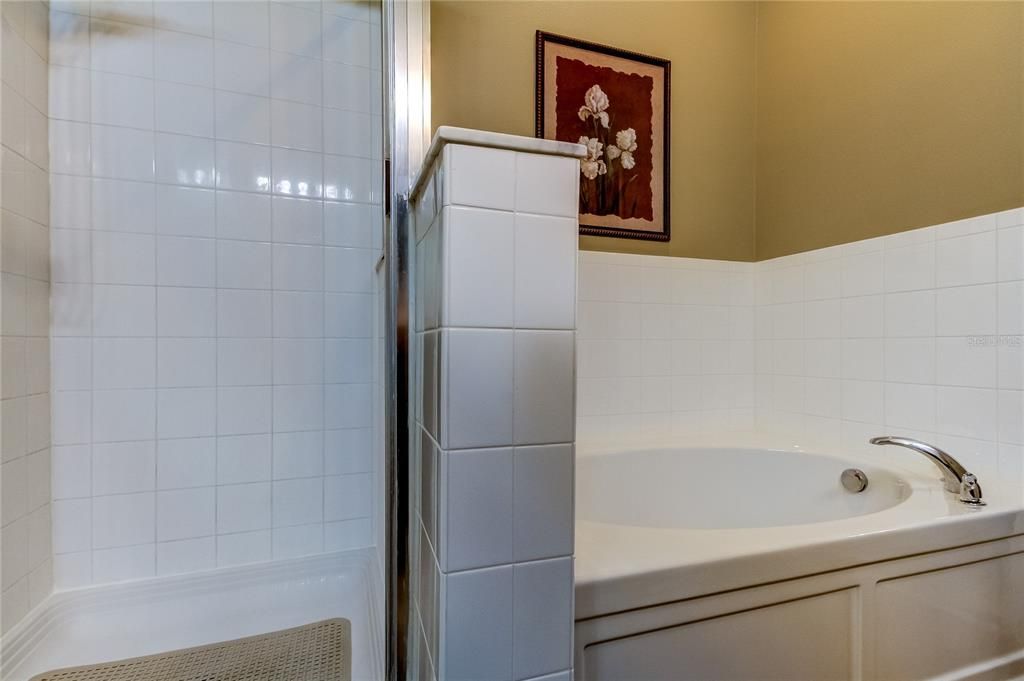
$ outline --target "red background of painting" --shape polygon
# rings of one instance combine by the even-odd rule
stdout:
[[[633,153],[636,164],[628,175],[636,174],[637,178],[627,186],[622,198],[622,205],[635,204],[635,211],[616,211],[619,217],[653,220],[653,199],[651,185],[653,166],[651,151],[653,144],[653,116],[652,103],[653,81],[652,77],[620,72],[612,68],[591,65],[575,59],[556,57],[556,120],[555,139],[576,142],[580,136],[594,137],[594,120],[581,121],[578,115],[579,108],[584,104],[584,94],[593,85],[597,83],[609,98],[608,112],[610,120],[607,135],[607,143],[614,143],[616,132],[632,127],[636,131],[638,148]],[[622,171],[619,160],[611,161]],[[581,183],[589,181],[581,175]]]

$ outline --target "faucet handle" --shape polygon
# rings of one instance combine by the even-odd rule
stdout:
[[[986,505],[982,498],[982,490],[976,476],[970,473],[965,473],[962,477],[960,488],[960,494],[959,501],[963,503],[978,506]]]

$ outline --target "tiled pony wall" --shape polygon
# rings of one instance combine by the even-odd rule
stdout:
[[[0,633],[5,633],[52,590],[50,477],[49,312],[50,263],[49,252],[47,114],[47,8],[44,2],[3,2],[0,35],[0,61],[2,65],[2,90],[0,94],[0,255],[0,432],[2,436],[0,474],[0,542],[2,594],[0,598]]]
[[[949,449],[980,475],[1020,478],[1024,452],[1024,208],[756,263],[737,263],[594,253],[581,253],[579,307],[578,441],[591,444],[624,444],[672,440],[677,443],[725,441],[730,436],[768,437],[770,441],[845,452],[867,449],[867,438],[891,431],[915,436]]]
[[[370,545],[374,543],[371,447],[375,286],[372,270],[381,246],[381,64],[379,5],[353,2],[162,1],[117,3],[51,2],[50,82],[53,289],[52,293],[54,569],[57,588],[184,572]]]
[[[480,133],[484,146],[450,144],[443,147],[413,202],[417,242],[415,259],[416,447],[412,473],[416,534],[413,538],[413,629],[417,679],[483,679],[568,681],[572,662],[574,413],[575,271],[578,226],[576,218],[578,160],[546,141],[547,153],[531,153],[532,139],[516,148],[495,148],[503,142]]]

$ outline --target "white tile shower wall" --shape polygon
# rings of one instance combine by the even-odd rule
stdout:
[[[416,274],[417,422],[419,453],[414,473],[418,519],[415,581],[419,666],[422,678],[520,680],[567,672],[571,666],[573,594],[573,521],[575,298],[577,159],[455,144],[444,147],[414,208],[417,237]]]
[[[949,450],[981,477],[1020,480],[1024,461],[1024,341],[1024,209],[1016,209],[759,263],[757,293],[757,420],[760,429],[811,446],[849,452],[868,450],[867,438],[884,433],[909,434]]]
[[[50,81],[53,243],[53,388],[55,575],[61,588],[372,545],[372,516],[373,266],[381,245],[381,75],[379,5],[360,2],[53,2]]]
[[[48,331],[50,275],[49,266],[47,108],[47,8],[44,2],[3,2],[0,32],[0,68],[2,75],[0,99],[0,293],[0,479],[0,633],[5,633],[52,591],[52,552],[51,548],[49,348]]]
[[[580,254],[578,399],[578,442],[587,444],[645,442],[723,431],[748,431],[754,428],[754,265],[750,263],[584,252]]]

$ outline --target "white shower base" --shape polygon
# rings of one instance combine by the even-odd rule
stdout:
[[[121,659],[253,635],[309,623],[330,617],[345,617],[352,621],[353,680],[372,681],[383,677],[383,597],[380,574],[373,548],[355,551],[163,578],[130,582],[56,593],[4,639],[2,678],[6,681],[26,681],[35,674],[51,669]]]

